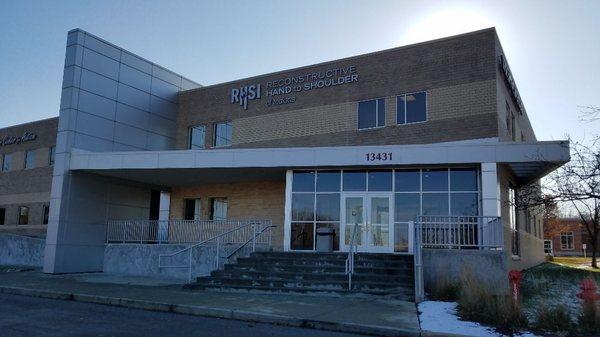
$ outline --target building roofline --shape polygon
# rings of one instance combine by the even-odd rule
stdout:
[[[201,90],[230,84],[242,81],[250,81],[261,77],[275,75],[324,65],[335,62],[343,62],[358,58],[367,57],[399,50],[412,48],[414,47],[451,40],[463,38],[467,36],[475,35],[489,32],[493,32],[497,37],[495,26],[483,29],[469,32],[451,36],[405,45],[367,53],[355,55],[338,59],[331,60],[303,66],[281,70],[273,72],[256,75],[249,77],[218,83],[204,86],[197,88],[181,91],[178,94],[185,94]]]
[[[55,119],[58,120],[59,117],[57,116],[55,117],[51,117],[33,121],[17,124],[0,128],[0,130],[4,130],[6,129],[24,126],[30,124],[40,123],[48,121]]]

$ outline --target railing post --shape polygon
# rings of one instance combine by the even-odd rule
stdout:
[[[252,236],[252,251],[255,252],[256,250],[256,225],[254,222],[252,225],[253,238]]]
[[[188,282],[191,282],[192,278],[192,259],[193,255],[192,253],[193,249],[193,245],[190,245],[189,254],[189,258],[188,275]]]
[[[215,263],[215,269],[219,270],[219,265],[220,247],[220,242],[221,238],[220,236],[217,240],[216,250]]]

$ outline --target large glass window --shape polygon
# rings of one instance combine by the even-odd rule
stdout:
[[[11,170],[12,160],[12,154],[4,154],[3,157],[2,168],[2,172],[7,172]]]
[[[423,169],[422,175],[423,191],[448,191],[448,169]]]
[[[411,192],[420,191],[421,187],[420,188],[421,182],[421,175],[420,170],[395,170],[395,192]]]
[[[214,220],[216,221],[223,220],[227,220],[228,203],[228,199],[226,198],[211,198],[211,205],[210,220]]]
[[[392,171],[390,170],[388,171],[372,171],[368,172],[368,191],[392,191]]]
[[[24,206],[20,206],[18,209],[19,213],[18,214],[18,224],[21,225],[27,225],[29,221],[28,222],[29,216],[29,207]]]
[[[343,191],[366,191],[366,178],[367,176],[366,171],[343,171]]]
[[[366,129],[385,126],[385,98],[380,98],[382,99],[377,99],[359,102],[358,105],[358,129]]]
[[[232,125],[230,121],[226,121],[228,122],[223,122],[215,124],[214,139],[214,147],[223,147],[231,145],[232,137]]]
[[[427,115],[426,92],[417,92],[419,93],[406,94],[397,96],[397,124],[407,124],[414,123],[423,122],[427,120]]]
[[[25,169],[30,169],[35,167],[35,151],[33,150],[27,150],[25,154]]]
[[[189,141],[188,148],[191,149],[204,149],[205,147],[205,126],[203,125],[199,125],[197,126],[191,127],[189,133]]]

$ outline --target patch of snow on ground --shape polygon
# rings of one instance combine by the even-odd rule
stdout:
[[[484,326],[478,323],[460,320],[457,315],[457,304],[454,302],[426,301],[419,303],[418,308],[420,316],[421,329],[433,332],[483,337],[502,337],[503,335],[496,332],[492,328]],[[530,333],[517,334],[517,336],[526,337],[536,337]]]

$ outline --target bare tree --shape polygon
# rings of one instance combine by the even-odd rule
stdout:
[[[600,107],[596,106],[578,106],[580,110],[580,115],[579,120],[582,122],[591,122],[596,121],[600,119]]]

